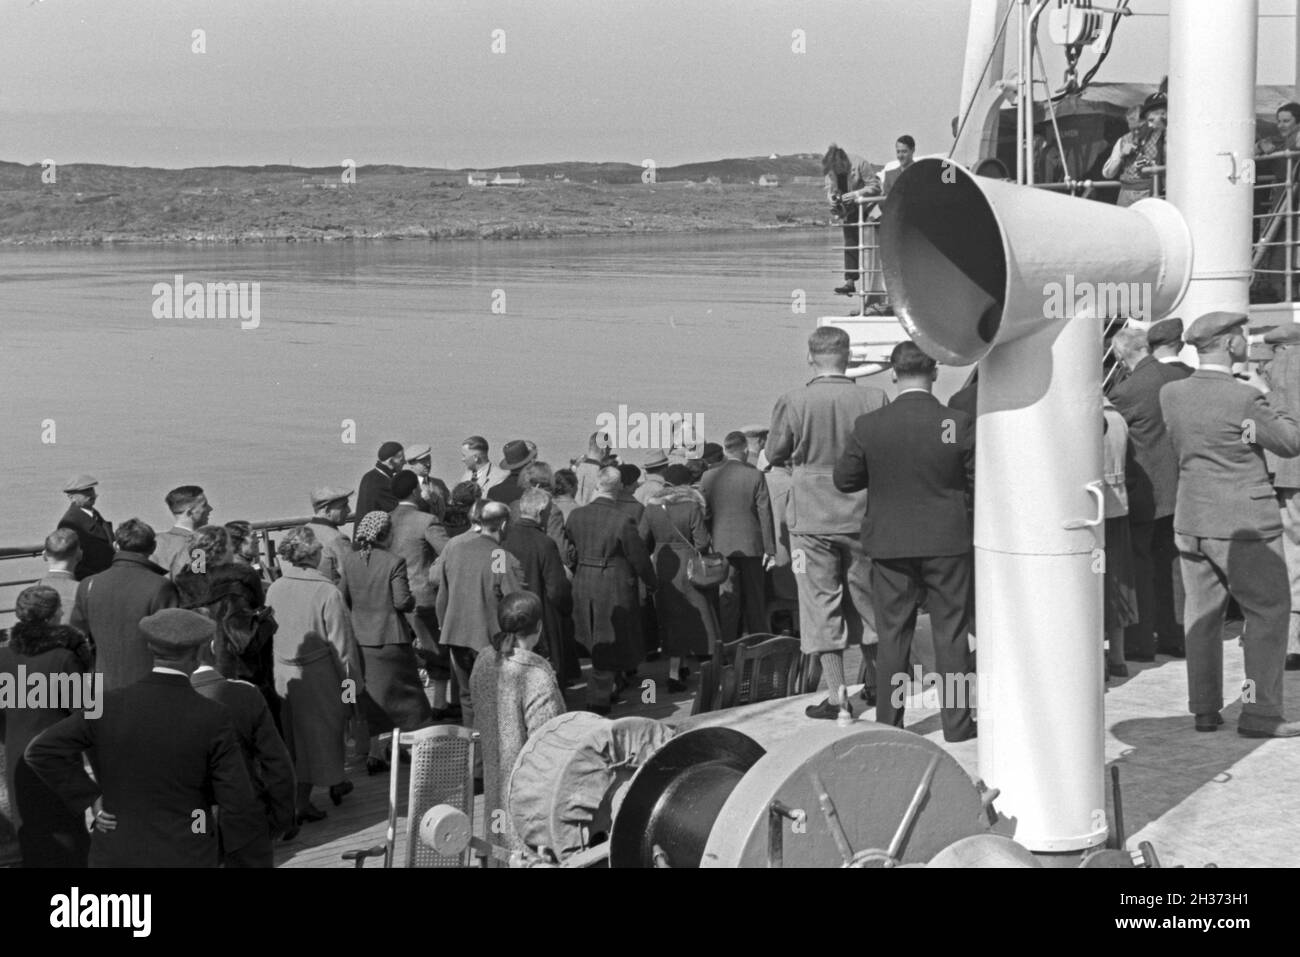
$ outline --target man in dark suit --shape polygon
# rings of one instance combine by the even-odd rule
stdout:
[[[1178,463],[1169,437],[1159,397],[1163,386],[1184,376],[1181,370],[1149,355],[1149,337],[1164,349],[1177,340],[1181,344],[1182,322],[1176,318],[1159,321],[1146,333],[1136,328],[1124,328],[1114,335],[1112,348],[1131,373],[1111,391],[1111,401],[1126,421],[1137,472],[1131,480],[1137,493],[1130,504],[1130,522],[1139,622],[1126,628],[1124,639],[1125,658],[1135,661],[1154,662],[1156,651],[1179,658],[1185,655],[1183,627],[1178,620],[1178,607],[1181,603],[1181,576],[1176,563],[1177,550],[1174,546],[1173,517],[1178,484]]]
[[[378,451],[376,464],[362,478],[358,486],[355,516],[358,521],[372,511],[391,512],[397,503],[397,498],[393,494],[391,488],[392,480],[405,463],[404,447],[399,443],[390,441],[382,444]]]
[[[577,557],[572,587],[574,607],[575,637],[591,654],[592,669],[587,688],[588,710],[607,715],[614,700],[616,675],[637,669],[643,658],[642,627],[637,578],[651,591],[657,588],[657,578],[646,547],[638,533],[636,524],[616,500],[624,484],[618,468],[607,465],[597,472],[594,499],[572,511],[564,529]]]
[[[63,489],[70,499],[69,508],[56,527],[70,529],[76,533],[81,547],[81,558],[74,570],[74,576],[79,581],[108,568],[114,557],[112,525],[94,507],[97,497],[97,478],[83,473],[66,483]]]
[[[722,641],[731,641],[745,634],[766,633],[769,629],[765,613],[765,566],[774,560],[775,546],[770,499],[763,473],[748,462],[748,441],[744,433],[734,430],[724,438],[724,463],[704,473],[700,486],[708,506],[713,549],[728,559],[731,569],[728,577],[719,588],[719,615]]]
[[[525,588],[538,596],[542,603],[542,639],[535,650],[550,661],[562,687],[580,677],[581,671],[577,655],[566,645],[564,621],[572,615],[572,592],[558,546],[541,525],[551,501],[549,493],[539,488],[529,488],[519,499],[519,520],[509,522],[501,545],[519,561],[524,576]]]
[[[1285,670],[1300,670],[1300,458],[1283,458],[1269,452],[1266,457],[1276,491],[1283,528],[1283,544],[1291,586],[1291,609]],[[1271,388],[1270,399],[1279,403],[1294,417],[1300,420],[1300,324],[1288,322],[1268,332],[1263,340],[1274,349],[1265,374]]]
[[[485,496],[487,499],[509,505],[518,500],[525,489],[523,474],[525,468],[536,460],[538,452],[536,445],[530,441],[517,439],[507,442],[502,449],[503,458],[499,465],[507,474],[501,482],[488,489]]]
[[[1263,451],[1290,458],[1300,454],[1300,422],[1268,398],[1269,385],[1253,369],[1247,382],[1237,381],[1230,369],[1248,356],[1244,313],[1213,312],[1195,320],[1185,338],[1199,350],[1199,368],[1192,376],[1166,385],[1159,398],[1180,469],[1174,525],[1186,593],[1185,613],[1189,700],[1197,731],[1213,732],[1221,723],[1223,700],[1223,623],[1229,598],[1235,598],[1245,614],[1244,650],[1247,681],[1237,731],[1247,737],[1290,737],[1300,735],[1300,722],[1285,722],[1283,707],[1283,672],[1290,608],[1290,587],[1282,543],[1282,524]]]
[[[89,637],[96,650],[95,668],[103,673],[105,691],[126,687],[149,675],[153,660],[140,629],[141,619],[160,610],[177,606],[179,602],[176,590],[163,569],[147,558],[157,549],[153,529],[138,518],[121,523],[115,533],[116,555],[110,568],[79,583],[69,623]]]
[[[1153,323],[1147,331],[1147,343],[1152,357],[1160,364],[1167,367],[1165,371],[1172,382],[1190,376],[1194,370],[1180,358],[1185,345],[1183,337],[1184,324],[1180,317],[1171,317]]]
[[[216,670],[213,645],[209,642],[198,648],[198,666],[191,676],[191,685],[200,695],[223,706],[231,719],[254,793],[264,812],[265,830],[242,848],[231,850],[222,825],[222,865],[228,867],[259,867],[270,868],[274,866],[273,841],[280,836],[289,834],[295,827],[295,777],[293,761],[276,727],[266,700],[255,686],[243,681],[227,679]]]
[[[929,610],[937,668],[942,676],[941,719],[946,741],[961,741],[977,736],[970,706],[969,596],[972,583],[972,516],[974,485],[974,443],[971,417],[938,403],[931,392],[938,365],[910,340],[895,346],[890,359],[899,392],[889,405],[860,417],[834,471],[835,488],[848,493],[869,490],[862,530],[863,549],[872,561],[872,593],[878,633],[876,709],[877,722],[903,727],[903,700],[911,643],[922,596]]]
[[[49,728],[30,743],[24,753],[31,768],[77,814],[93,808],[95,822],[89,858],[90,867],[215,867],[219,865],[218,827],[211,810],[219,810],[220,832],[228,853],[240,851],[266,830],[266,820],[252,789],[229,713],[224,707],[199,695],[190,684],[199,646],[212,640],[216,624],[197,612],[171,608],[147,617],[138,624],[155,658],[152,672],[134,685],[105,693],[102,716],[93,720],[78,712]],[[95,774],[93,781],[83,768],[83,753],[89,757]]]
[[[450,660],[446,651],[438,642],[438,626],[436,610],[436,590],[431,579],[431,569],[437,555],[444,550],[449,540],[443,522],[432,513],[421,509],[422,490],[416,473],[405,469],[394,478],[391,490],[400,499],[390,514],[392,525],[391,551],[404,560],[408,582],[416,606],[404,615],[412,630],[416,654],[429,677],[433,695],[432,706],[437,719],[448,714],[448,685],[450,677]]]

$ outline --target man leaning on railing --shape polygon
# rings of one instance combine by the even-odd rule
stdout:
[[[867,160],[850,154],[833,142],[823,156],[822,163],[828,200],[835,218],[843,223],[845,283],[833,291],[840,295],[854,295],[857,278],[862,274],[860,253],[863,243],[860,230],[861,214],[856,201],[860,197],[880,195],[881,187],[877,169]]]

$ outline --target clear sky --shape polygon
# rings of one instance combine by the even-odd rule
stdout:
[[[1,0],[0,9],[0,159],[30,163],[44,160],[164,166],[287,163],[333,166],[345,159],[424,166],[483,167],[570,160],[676,163],[736,156],[822,151],[832,139],[877,161],[891,157],[894,137],[911,131],[922,153],[947,149],[958,98],[969,7],[964,0],[291,0]],[[1099,80],[1156,82],[1166,70],[1165,0],[1132,0],[1134,9]],[[1294,0],[1262,0],[1259,83],[1294,82]],[[191,52],[195,29],[205,30],[206,53]],[[806,53],[793,51],[795,30],[803,30]],[[1059,57],[1048,60],[1053,83],[1060,79]]]

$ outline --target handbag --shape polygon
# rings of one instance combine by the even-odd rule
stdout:
[[[691,548],[694,553],[687,563],[687,580],[698,589],[704,590],[717,587],[726,580],[730,572],[730,564],[724,556],[716,553],[702,553],[680,532],[672,521],[666,506],[660,505],[664,512],[674,533]]]

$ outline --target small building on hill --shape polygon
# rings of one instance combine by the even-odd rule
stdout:
[[[473,171],[468,174],[468,186],[488,186],[488,177],[485,171]]]
[[[781,186],[779,177],[775,174],[766,173],[761,175],[758,180],[758,186],[763,187],[777,187]]]
[[[521,175],[516,171],[509,171],[507,172],[498,172],[490,182],[490,186],[519,186],[523,185],[524,181]]]
[[[705,183],[709,185],[719,186],[723,184],[721,180],[717,175],[711,175],[706,178]]]

